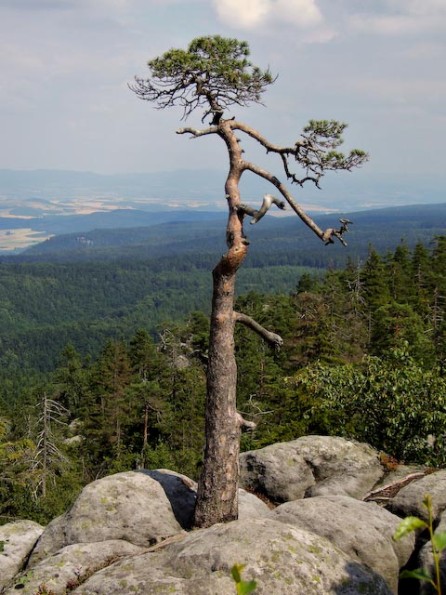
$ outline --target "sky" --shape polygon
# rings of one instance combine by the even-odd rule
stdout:
[[[275,144],[293,145],[309,118],[342,120],[350,124],[345,134],[345,148],[359,147],[370,152],[370,161],[358,175],[369,181],[398,180],[408,188],[426,183],[441,193],[446,180],[443,148],[446,130],[446,0],[0,0],[0,169],[56,169],[89,171],[106,174],[224,167],[227,160],[223,144],[215,136],[192,140],[174,133],[181,123],[181,109],[157,110],[150,103],[139,100],[128,88],[135,75],[149,77],[147,61],[174,47],[185,48],[196,36],[218,34],[248,41],[252,62],[279,75],[276,82],[264,93],[264,105],[238,109],[230,113],[256,127]],[[200,126],[201,112],[190,116],[188,125]]]

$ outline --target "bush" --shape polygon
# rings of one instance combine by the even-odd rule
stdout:
[[[405,347],[388,352],[383,358],[365,356],[361,365],[343,365],[331,366],[319,363],[299,373],[296,379],[296,385],[301,398],[308,401],[307,415],[311,432],[348,437],[363,441],[403,461],[444,467],[446,460],[446,381],[439,368],[424,370],[408,353]]]

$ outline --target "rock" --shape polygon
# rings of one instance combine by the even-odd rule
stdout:
[[[193,517],[196,497],[197,483],[186,476],[169,470],[160,469],[158,470],[147,470],[141,471],[160,483],[165,491],[166,495],[169,500],[176,518],[184,530],[191,529],[193,522]],[[255,495],[239,489],[239,518],[243,519],[248,518],[256,518],[260,516],[266,516],[270,513],[267,505]]]
[[[234,564],[245,564],[243,575],[244,580],[257,580],[257,594],[312,595],[355,595],[362,593],[377,595],[387,595],[391,593],[383,578],[359,563],[350,559],[340,550],[326,539],[296,527],[270,519],[261,518],[216,525],[210,528],[194,531],[186,535],[182,541],[171,544],[155,552],[133,556],[117,562],[94,575],[73,592],[77,595],[83,594],[110,595],[128,593],[142,594],[153,593],[180,593],[186,595],[226,595],[235,591],[235,586],[230,576],[230,570]]]
[[[401,517],[412,516],[416,516],[421,518],[426,521],[428,518],[426,509],[422,502],[425,495],[430,494],[432,498],[432,507],[434,520],[437,521],[442,513],[446,508],[446,470],[441,470],[425,476],[420,479],[413,481],[401,489],[395,497],[391,500],[387,506],[388,510]]]
[[[41,525],[32,521],[23,520],[10,523],[0,526],[0,588],[6,585],[21,569],[25,561],[44,529]]]
[[[317,436],[305,436],[297,440],[301,454],[312,469],[317,483],[306,492],[306,496],[331,495],[345,495],[361,499],[376,483],[383,476],[384,471],[380,463],[377,451],[366,444],[348,440],[339,437]]]
[[[68,512],[51,522],[45,530],[38,542],[30,560],[30,565],[34,565],[39,561],[68,545],[110,540],[125,540],[135,545],[146,546],[182,531],[181,527],[175,517],[168,499],[160,483],[145,474],[137,472],[123,472],[94,481],[85,487]]]
[[[258,450],[245,452],[240,455],[240,485],[245,489],[263,494],[273,502],[284,502],[303,498],[307,489],[315,483],[315,479],[311,470],[300,453],[295,441],[288,443],[280,443],[268,446]]]
[[[253,494],[248,492],[243,489],[239,489],[239,519],[244,520],[269,516],[270,508],[259,498]]]
[[[388,594],[397,592],[399,567],[412,562],[414,535],[393,543],[392,536],[401,519],[377,504],[359,500],[385,475],[376,452],[366,445],[339,438],[308,436],[241,455],[242,485],[274,502],[286,502],[273,511],[253,493],[239,489],[239,520],[188,533],[184,529],[191,528],[197,484],[186,476],[166,470],[121,473],[101,479],[86,486],[69,511],[49,524],[45,530],[34,523],[22,526],[22,536],[31,528],[38,530],[16,557],[14,567],[7,566],[0,551],[1,583],[10,595],[18,589],[29,595],[39,592],[95,594],[175,592],[193,595],[226,594],[236,591],[230,572],[234,564],[245,564],[243,579],[258,581],[256,593],[356,595],[360,593]],[[387,507],[401,516],[413,515],[424,516],[422,501],[425,492],[432,495],[436,517],[446,508],[446,471],[440,471],[406,485]],[[10,548],[13,539],[1,537],[8,526],[0,527],[0,541]],[[421,563],[429,568],[429,549],[423,548]],[[30,551],[30,559],[22,574],[16,575],[22,568]],[[13,523],[16,531],[21,523]]]
[[[63,443],[67,446],[70,447],[77,447],[81,445],[85,439],[82,435],[76,435],[71,437],[64,439]]]
[[[374,489],[385,488],[385,486],[391,485],[400,481],[402,481],[406,478],[418,475],[420,478],[427,474],[427,467],[420,465],[413,465],[397,464],[394,469],[388,470],[386,471],[384,476],[377,483],[374,487]]]
[[[161,469],[157,470],[141,470],[142,473],[146,474],[158,482],[162,487],[169,501],[176,519],[183,529],[191,529],[196,498],[197,483],[186,476],[169,470]]]
[[[44,586],[47,593],[54,595],[65,595],[94,573],[125,556],[143,552],[146,549],[121,540],[110,540],[97,543],[81,543],[68,546],[64,548],[58,553],[43,560],[24,573],[16,577],[9,589],[5,590],[4,595],[15,595],[18,591],[24,595],[33,595],[42,592]]]
[[[410,557],[414,548],[415,538],[412,534],[397,542],[393,541],[392,537],[401,519],[374,503],[368,503],[346,496],[321,496],[297,501],[289,502],[281,505],[271,512],[271,517],[325,537],[356,562],[366,565],[374,571],[384,577],[394,593],[398,593],[398,579],[400,568],[406,564]]]
[[[337,437],[319,436],[305,436],[291,442],[274,444],[258,450],[243,453],[240,458],[241,466],[241,486],[247,489],[264,494],[274,502],[286,502],[310,496],[338,494],[361,498],[369,491],[383,475],[384,471],[379,461],[377,452],[369,446]]]

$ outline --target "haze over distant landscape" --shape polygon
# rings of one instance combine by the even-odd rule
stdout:
[[[172,47],[185,47],[196,36],[216,33],[249,41],[253,62],[280,75],[264,97],[266,105],[236,110],[232,114],[260,129],[272,142],[292,144],[309,118],[333,118],[348,122],[345,147],[365,148],[372,158],[360,172],[327,176],[322,183],[323,190],[293,187],[294,197],[310,211],[341,211],[446,201],[443,145],[446,134],[446,84],[440,76],[446,60],[446,3],[438,0],[389,0],[356,2],[352,0],[85,0],[0,0],[0,62],[3,74],[0,86],[0,121],[3,139],[0,148],[0,217],[67,215],[122,208],[150,210],[191,208],[209,210],[226,208],[222,196],[226,162],[225,147],[214,138],[191,141],[174,133],[180,125],[181,109],[155,110],[150,104],[138,100],[127,88],[134,75],[148,76],[147,61]],[[255,200],[270,188],[263,183],[247,177],[242,186],[245,201]],[[281,163],[246,144],[246,152],[255,151],[250,157],[282,177]],[[200,126],[200,114],[194,114],[187,123]]]

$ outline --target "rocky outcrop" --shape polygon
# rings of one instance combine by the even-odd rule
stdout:
[[[176,519],[184,530],[192,528],[194,510],[196,497],[197,483],[182,474],[163,469],[158,470],[143,470],[142,473],[146,474],[160,483],[169,501]],[[268,506],[261,500],[252,494],[240,488],[239,493],[239,519],[252,518],[257,518],[261,516],[267,516],[269,512]]]
[[[0,526],[0,589],[6,585],[22,568],[37,540],[45,529],[42,526],[32,521],[19,521]]]
[[[147,547],[172,535],[180,532],[182,528],[173,514],[171,505],[160,483],[145,474],[136,472],[123,472],[95,481],[85,487],[70,510],[50,523],[41,536],[30,559],[31,566],[69,545],[80,543],[87,543],[111,540],[124,540],[135,545]]]
[[[384,471],[379,461],[377,452],[368,445],[336,437],[320,436],[305,436],[291,442],[274,444],[258,450],[243,453],[240,458],[241,470],[241,485],[246,489],[263,494],[272,501],[278,503],[286,502],[310,496],[338,494],[361,498],[372,488],[383,475]]]
[[[122,540],[108,540],[92,543],[80,543],[64,547],[55,554],[43,559],[39,563],[27,568],[25,572],[17,576],[5,593],[5,595],[13,595],[19,592],[34,595],[40,592],[64,595],[74,589],[93,574],[126,556],[133,555],[143,552],[145,548],[139,547]]]
[[[230,575],[230,569],[236,563],[245,563],[244,577],[257,580],[256,594],[275,594],[294,595],[301,593],[308,595],[333,595],[366,593],[387,595],[391,592],[382,577],[351,559],[326,539],[304,530],[269,519],[238,521],[189,533],[182,541],[173,544],[162,550],[122,560],[99,572],[73,592],[77,594],[97,593],[110,595],[126,593],[179,593],[187,595],[227,595],[235,591]]]
[[[288,502],[277,507],[271,514],[272,518],[291,524],[326,538],[359,564],[365,565],[384,577],[394,593],[398,593],[398,580],[400,568],[408,562],[414,548],[415,538],[412,533],[399,541],[394,541],[392,537],[401,519],[374,503],[365,502],[346,496],[319,496],[298,501]]]
[[[402,517],[409,516],[416,516],[427,521],[427,510],[423,504],[423,499],[426,494],[430,494],[432,501],[432,510],[435,521],[438,521],[440,516],[446,509],[446,470],[441,470],[423,477],[413,482],[402,488],[394,498],[389,502],[388,506],[389,510]]]
[[[251,491],[239,490],[239,521],[190,532],[196,494],[196,484],[186,476],[166,470],[125,472],[104,478],[86,486],[70,510],[50,523],[44,531],[35,523],[13,523],[0,527],[0,593],[11,595],[19,590],[26,595],[48,592],[58,595],[68,592],[101,595],[135,593],[177,592],[191,595],[232,593],[235,588],[229,572],[234,563],[245,564],[244,578],[257,580],[257,593],[352,594],[397,594],[399,569],[408,562],[416,566],[413,535],[394,543],[392,536],[401,517],[411,514],[424,517],[422,498],[428,491],[432,496],[437,519],[446,507],[446,472],[440,471],[428,476],[411,471],[411,484],[397,472],[383,480],[385,470],[380,464],[376,452],[368,446],[339,438],[310,436],[287,443],[278,444],[241,455],[242,484]],[[362,498],[376,495],[375,482],[379,485],[378,495],[392,512]],[[428,549],[424,548],[418,564],[428,568],[430,561]],[[252,491],[259,492],[269,505],[257,497]],[[273,510],[273,503],[285,502]]]

